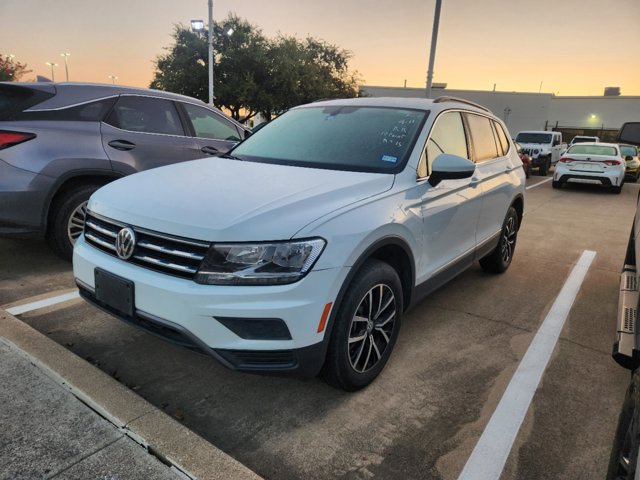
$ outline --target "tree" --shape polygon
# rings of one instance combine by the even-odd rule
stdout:
[[[269,75],[266,80],[265,88],[271,95],[270,110],[261,110],[268,119],[273,114],[279,114],[296,105],[307,103],[321,99],[357,97],[359,92],[358,85],[359,76],[357,72],[349,72],[348,61],[351,57],[351,53],[338,47],[312,37],[301,41],[293,37],[281,36],[272,42],[269,51]]]
[[[265,38],[261,30],[235,15],[231,14],[221,23],[214,22],[214,47],[215,51],[214,82],[215,105],[229,110],[234,118],[247,120],[259,112],[270,118],[274,114],[279,114],[294,106],[323,98],[353,97],[358,95],[358,76],[347,69],[350,53],[326,42],[310,37],[302,41],[292,37],[280,36],[273,40]],[[196,33],[181,25],[176,25],[173,36],[175,44],[156,59],[156,71],[150,87],[192,96],[208,102],[208,71],[206,67],[208,32]],[[233,28],[233,35],[227,35],[228,28]]]
[[[207,51],[207,43],[204,37],[192,32],[182,25],[175,25],[173,36],[175,42],[173,47],[165,49],[169,52],[156,58],[156,68],[150,88],[158,89],[195,97],[203,101],[208,101],[208,72],[206,67]]]
[[[16,61],[10,56],[4,56],[0,53],[0,81],[18,81],[25,73],[29,73],[33,70],[27,70],[27,65]]]

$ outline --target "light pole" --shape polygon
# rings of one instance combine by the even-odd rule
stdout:
[[[59,54],[63,57],[64,57],[65,68],[66,82],[70,82],[69,81],[68,64],[67,59],[70,55],[70,53],[63,53]]]
[[[214,94],[214,81],[213,58],[213,0],[208,0],[208,78],[208,84],[209,104],[213,106]],[[200,33],[204,32],[204,20],[191,20],[191,26],[193,31]]]
[[[112,84],[115,85],[115,80],[118,79],[118,76],[114,75],[109,75],[108,78],[112,79]]]
[[[426,94],[426,98],[430,98],[431,94],[433,76],[433,72],[435,57],[436,47],[438,34],[439,22],[441,7],[441,0],[436,0],[436,3],[432,36],[429,63],[427,75]]]
[[[51,62],[45,62],[45,64],[51,67],[51,77],[52,82],[55,82],[54,71],[54,67],[57,67],[58,65],[57,63]]]

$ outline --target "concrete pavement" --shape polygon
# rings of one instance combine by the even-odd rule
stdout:
[[[98,479],[120,480],[139,479],[170,480],[190,478],[254,480],[260,477],[175,421],[104,373],[4,311],[0,309],[0,451],[0,479]]]

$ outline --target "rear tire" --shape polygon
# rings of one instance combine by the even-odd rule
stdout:
[[[84,229],[84,220],[86,213],[86,206],[89,198],[101,185],[82,185],[67,191],[61,196],[57,198],[51,208],[50,215],[50,221],[47,235],[47,239],[54,253],[64,260],[71,261],[75,241],[82,233]]]
[[[500,239],[495,249],[488,255],[480,260],[480,264],[484,271],[492,273],[502,273],[507,270],[513,258],[515,251],[517,236],[519,225],[519,218],[517,212],[514,207],[510,207],[505,218],[500,235]]]
[[[366,386],[374,380],[382,370],[391,354],[400,328],[403,309],[403,298],[401,281],[395,269],[385,262],[375,259],[370,259],[361,267],[352,280],[338,309],[331,335],[326,358],[321,374],[322,378],[329,384],[347,391],[356,391]]]

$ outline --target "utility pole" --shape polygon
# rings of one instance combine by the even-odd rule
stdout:
[[[432,34],[431,47],[428,70],[427,75],[426,94],[426,98],[430,98],[432,86],[436,47],[438,34],[439,22],[441,7],[441,0],[436,0],[435,14]]]

